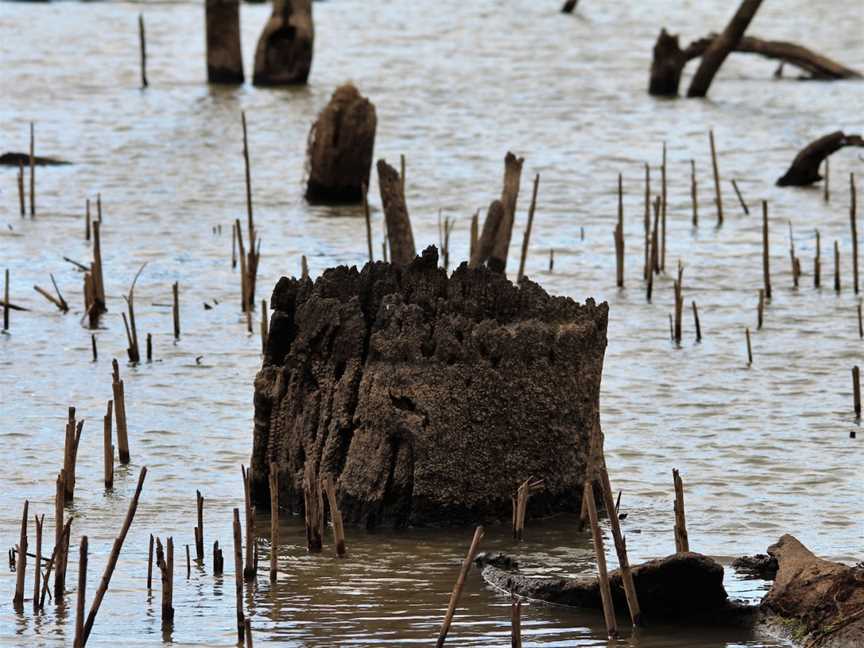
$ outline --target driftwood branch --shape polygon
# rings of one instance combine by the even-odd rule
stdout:
[[[702,97],[706,96],[713,79],[727,57],[738,44],[762,3],[762,0],[742,0],[737,11],[724,30],[717,38],[713,39],[701,58],[700,64],[688,90],[687,97]]]
[[[777,40],[766,40],[753,36],[743,36],[732,49],[731,52],[756,54],[765,58],[794,66],[808,74],[800,78],[808,80],[833,80],[862,78],[862,74],[827,57],[795,43]],[[717,34],[712,34],[692,42],[684,50],[679,46],[679,36],[669,34],[666,30],[662,29],[654,46],[649,87],[649,94],[656,96],[677,96],[682,72],[688,62],[703,56],[712,44],[719,38]]]
[[[864,147],[864,140],[861,135],[847,135],[841,131],[836,131],[815,140],[799,151],[786,173],[776,181],[777,186],[805,186],[823,179],[818,171],[823,161],[829,156],[841,148],[848,146]]]

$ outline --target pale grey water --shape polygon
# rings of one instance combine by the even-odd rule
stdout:
[[[336,85],[350,78],[377,104],[379,124],[375,158],[406,156],[408,202],[419,247],[437,242],[437,212],[457,219],[451,258],[466,257],[469,215],[498,194],[506,149],[527,157],[510,267],[514,272],[532,176],[542,174],[528,273],[552,292],[610,301],[610,325],[601,414],[613,487],[621,489],[633,562],[672,553],[671,469],[678,466],[684,478],[691,547],[728,563],[733,556],[762,550],[790,531],[822,556],[847,561],[862,560],[861,439],[852,440],[851,366],[864,361],[851,288],[848,173],[864,171],[859,154],[848,149],[832,157],[832,201],[826,206],[819,190],[776,189],[773,184],[802,144],[831,129],[861,130],[861,82],[805,83],[772,80],[773,64],[748,57],[730,58],[706,101],[659,101],[646,96],[651,47],[663,24],[687,42],[725,24],[733,3],[660,0],[639,4],[584,1],[576,16],[562,17],[555,2],[333,2],[315,3],[316,53],[309,87],[287,90],[207,87],[201,4],[0,4],[0,150],[26,150],[28,121],[36,122],[37,153],[71,159],[74,166],[37,169],[37,220],[18,218],[14,170],[0,170],[0,251],[12,277],[12,300],[34,310],[12,314],[12,335],[0,337],[0,427],[4,448],[0,529],[5,548],[17,542],[22,502],[46,516],[46,546],[53,544],[53,482],[61,463],[65,409],[73,403],[86,421],[79,457],[67,609],[31,613],[32,570],[23,616],[11,610],[14,574],[0,570],[0,642],[10,645],[71,645],[78,538],[89,535],[91,597],[142,465],[150,469],[139,509],[89,644],[157,645],[162,641],[158,590],[149,601],[145,587],[147,536],[173,534],[177,547],[173,642],[182,645],[230,645],[235,641],[230,516],[243,497],[238,473],[251,448],[252,380],[260,362],[260,339],[246,334],[239,308],[239,278],[230,266],[230,222],[245,213],[239,112],[247,110],[257,227],[263,238],[259,299],[282,274],[298,273],[303,253],[313,275],[334,264],[364,262],[361,211],[307,207],[301,195],[307,129]],[[431,644],[471,531],[348,532],[349,559],[306,555],[300,523],[284,527],[280,584],[272,589],[264,573],[247,601],[257,643],[280,640],[292,646]],[[765,3],[750,33],[801,42],[859,69],[864,68],[864,21],[859,0],[837,0],[829,6],[794,0]],[[156,363],[123,368],[134,465],[120,469],[111,495],[102,490],[101,417],[110,394],[110,358],[125,358],[121,296],[144,261],[136,295],[139,332],[154,334]],[[593,569],[589,539],[567,518],[529,524],[526,543],[514,548],[505,527],[489,527],[485,547],[515,551],[536,571],[570,575]],[[654,304],[646,305],[641,277],[642,164],[649,161],[656,181],[662,141],[669,143],[668,274],[656,282]],[[99,362],[90,363],[89,331],[81,327],[81,277],[61,256],[87,261],[92,251],[83,239],[83,201],[100,191],[104,199],[103,253],[110,311],[99,334]],[[502,645],[509,641],[509,600],[486,586],[472,572],[451,635],[452,645]],[[530,604],[524,611],[525,646],[606,645],[601,616]],[[619,643],[637,646],[775,646],[769,637],[677,628],[654,628]],[[747,369],[743,328],[755,328],[757,291],[761,284],[761,224],[757,207],[761,198],[770,200],[774,294],[763,330],[753,334],[755,365]],[[191,543],[196,488],[206,496],[206,541],[226,548],[226,579],[212,579],[209,560],[186,581],[182,545]],[[672,271],[679,258],[685,263],[684,299],[699,303],[704,341],[696,346],[688,309],[682,349],[668,342]],[[627,288],[614,288],[615,181],[620,171],[626,180]],[[722,230],[714,227],[707,129],[717,134],[727,220]],[[246,71],[269,6],[244,5],[241,10]],[[138,90],[137,13],[147,19],[150,89]],[[34,283],[47,288],[53,271],[74,312],[62,316],[31,290]],[[701,197],[699,229],[689,225],[689,158],[697,160]],[[171,282],[181,282],[183,339],[173,344],[169,307]],[[794,291],[788,260],[788,220],[792,221],[805,275]],[[812,289],[813,228],[823,232],[823,289]],[[733,595],[754,600],[763,592],[758,582],[737,581],[727,568],[726,586]],[[844,290],[838,297],[831,288],[833,240],[840,240]],[[728,181],[736,177],[752,209],[744,217]],[[549,247],[556,249],[555,273],[546,272]],[[380,212],[375,212],[376,255],[381,236]]]

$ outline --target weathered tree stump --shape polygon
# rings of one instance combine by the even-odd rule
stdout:
[[[787,534],[768,549],[768,554],[777,559],[778,571],[771,589],[762,601],[761,608],[767,614],[769,625],[778,625],[791,633],[796,641],[806,645],[822,648],[834,648],[860,646],[864,645],[864,567],[852,567],[818,558],[794,537]]]
[[[239,0],[206,0],[205,5],[207,69],[209,83],[232,84],[243,84],[244,78],[240,32]]]
[[[599,396],[608,314],[608,305],[551,296],[526,278],[517,286],[487,268],[469,269],[465,263],[449,276],[438,264],[438,253],[431,247],[406,267],[376,261],[361,269],[340,267],[327,270],[315,281],[281,278],[273,292],[270,333],[263,366],[255,381],[255,417],[252,465],[254,501],[265,510],[270,503],[268,477],[271,461],[279,467],[279,503],[297,512],[303,509],[303,474],[309,464],[319,476],[332,474],[346,525],[415,524],[473,525],[484,520],[510,520],[512,486],[532,475],[544,477],[545,490],[532,498],[532,515],[564,511],[579,512],[582,485],[603,465]]]
[[[362,96],[353,84],[348,83],[337,88],[328,104],[317,118],[310,131],[308,155],[309,177],[307,182],[306,199],[313,203],[357,203],[363,200],[363,186],[368,187],[377,123],[375,107],[368,99]]]
[[[274,0],[272,14],[265,26],[257,45],[254,64],[253,85],[268,86],[306,84],[312,63],[314,38],[314,29],[311,0]]]
[[[812,184],[823,179],[820,173],[820,167],[825,159],[838,150],[846,146],[864,147],[864,139],[859,135],[847,135],[841,131],[836,131],[815,140],[804,147],[796,156],[787,172],[775,182],[777,186],[804,186]]]
[[[678,36],[669,34],[664,27],[660,33],[654,46],[649,85],[649,94],[653,96],[677,96],[682,72],[688,60],[686,53],[680,48]]]
[[[386,223],[391,262],[396,265],[406,265],[412,262],[416,255],[412,229],[403,191],[404,186],[397,171],[382,159],[378,161],[377,166],[379,181],[379,186]]]
[[[482,232],[474,251],[469,262],[469,267],[475,268],[484,264],[489,260],[492,254],[494,245],[498,235],[498,231],[504,218],[504,208],[503,203],[499,200],[494,200],[490,205],[483,226]]]

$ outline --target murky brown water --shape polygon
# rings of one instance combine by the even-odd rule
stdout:
[[[251,450],[252,379],[260,363],[258,336],[247,336],[239,308],[239,278],[230,266],[230,222],[245,213],[239,110],[248,112],[257,227],[264,238],[259,283],[265,294],[281,274],[297,273],[305,253],[313,275],[331,265],[365,260],[361,211],[308,207],[302,199],[303,158],[308,127],[337,84],[351,78],[378,105],[377,157],[408,156],[407,195],[418,245],[436,243],[438,212],[459,220],[452,238],[453,259],[466,257],[469,215],[499,193],[503,154],[510,148],[526,157],[524,188],[539,171],[542,185],[527,272],[553,292],[610,301],[610,329],[602,399],[602,419],[613,486],[624,490],[625,530],[634,562],[673,552],[672,466],[684,476],[691,547],[728,563],[732,556],[760,551],[788,530],[825,557],[859,561],[864,535],[860,438],[852,441],[851,366],[864,360],[851,289],[847,173],[864,169],[850,149],[832,157],[833,199],[825,205],[818,190],[779,190],[772,185],[802,143],[836,128],[859,129],[862,83],[801,83],[772,80],[773,64],[746,57],[730,58],[708,101],[656,101],[645,94],[651,47],[661,25],[682,33],[685,42],[726,23],[730,3],[659,0],[643,4],[584,2],[577,16],[560,16],[557,1],[368,3],[341,0],[316,4],[316,57],[309,87],[289,90],[210,88],[205,83],[203,9],[195,4],[0,4],[0,150],[25,150],[27,122],[36,121],[37,152],[72,159],[74,166],[38,169],[38,219],[18,218],[14,170],[0,170],[0,251],[12,275],[12,300],[34,310],[12,314],[12,335],[0,337],[0,432],[4,448],[0,532],[5,548],[17,542],[22,501],[46,516],[46,536],[53,539],[53,482],[61,463],[64,417],[70,403],[87,419],[79,456],[72,557],[82,534],[89,535],[91,597],[126,509],[141,464],[150,469],[142,501],[89,645],[229,645],[235,640],[233,578],[213,579],[209,560],[186,581],[182,545],[191,543],[196,488],[206,495],[206,543],[220,539],[232,575],[230,510],[241,503],[240,468]],[[257,642],[278,641],[298,646],[431,644],[471,530],[348,531],[349,558],[305,554],[301,524],[291,520],[282,531],[281,580],[274,589],[263,575],[247,602]],[[662,140],[668,141],[670,201],[667,268],[685,262],[684,297],[699,303],[704,341],[696,346],[689,316],[681,349],[669,344],[667,319],[673,303],[671,272],[657,281],[653,305],[646,305],[641,277],[642,162],[659,164]],[[864,68],[864,20],[858,0],[835,0],[829,9],[801,0],[765,4],[750,33],[802,42],[859,69]],[[101,417],[110,394],[110,357],[125,358],[121,296],[146,260],[136,293],[139,332],[154,335],[156,363],[123,368],[134,466],[119,469],[113,494],[102,491]],[[488,528],[486,547],[517,552],[538,573],[573,574],[592,570],[590,542],[566,517],[528,525],[526,543],[514,548],[505,527]],[[83,239],[83,205],[99,191],[104,198],[103,248],[110,312],[99,335],[100,360],[90,363],[89,332],[79,325],[81,277],[61,256],[85,261],[92,253]],[[510,602],[472,573],[450,637],[453,645],[508,644]],[[0,571],[0,642],[10,645],[71,645],[74,605],[18,616],[10,607],[15,575]],[[525,646],[606,645],[601,616],[530,604],[524,611]],[[148,534],[173,535],[178,548],[173,634],[161,634],[158,592],[149,600],[144,583]],[[654,627],[620,644],[646,647],[780,645],[742,632]],[[755,326],[761,240],[757,200],[770,200],[774,291],[763,331],[754,332],[754,365],[747,369],[743,328]],[[628,287],[615,290],[612,236],[617,172],[625,174]],[[727,217],[723,229],[714,228],[707,129],[717,135]],[[47,287],[51,271],[77,312],[62,317],[31,290],[34,283]],[[247,72],[267,6],[241,8]],[[137,13],[147,18],[150,89],[138,90]],[[690,227],[689,158],[699,169],[702,225]],[[788,225],[792,220],[805,275],[794,291],[788,261]],[[175,345],[171,332],[170,284],[181,283],[183,337]],[[813,228],[822,231],[825,288],[812,289]],[[727,569],[726,585],[733,595],[754,600],[763,593],[758,583],[738,581]],[[840,240],[844,292],[830,290],[832,240]],[[728,182],[735,177],[754,210],[743,216]],[[525,189],[511,258],[520,242],[527,201]],[[556,249],[555,273],[546,272],[549,248]]]

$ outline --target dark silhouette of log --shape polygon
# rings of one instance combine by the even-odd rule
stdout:
[[[561,10],[562,13],[568,14],[572,13],[578,4],[578,0],[566,0]]]
[[[841,131],[837,131],[814,140],[799,151],[786,173],[776,181],[776,186],[805,186],[824,179],[819,171],[823,161],[836,151],[846,146],[853,146],[864,147],[864,140],[860,134],[847,135]]]
[[[272,14],[265,26],[257,45],[254,64],[253,84],[267,86],[306,84],[312,63],[314,36],[314,29],[311,0],[274,0]]]
[[[416,252],[410,220],[404,198],[400,177],[397,171],[382,159],[377,162],[381,198],[386,220],[391,262],[396,265],[408,265],[416,256]]]
[[[206,37],[206,49],[208,82],[226,84],[243,84],[244,78],[240,33],[239,0],[206,0],[205,5]]]
[[[377,121],[375,106],[362,95],[352,83],[346,83],[335,90],[329,103],[320,114],[310,130],[308,150],[309,177],[307,182],[306,199],[312,203],[360,203],[364,195],[364,186],[368,186],[373,153]]]
[[[687,95],[689,97],[705,97],[716,74],[729,54],[738,44],[762,3],[762,0],[742,0],[737,11],[722,33],[712,41],[702,56],[699,67],[691,82]]]
[[[687,55],[679,46],[679,36],[670,34],[663,28],[660,33],[654,46],[649,85],[649,94],[653,96],[670,96],[675,98],[678,94],[678,90],[683,69],[688,60]]]

